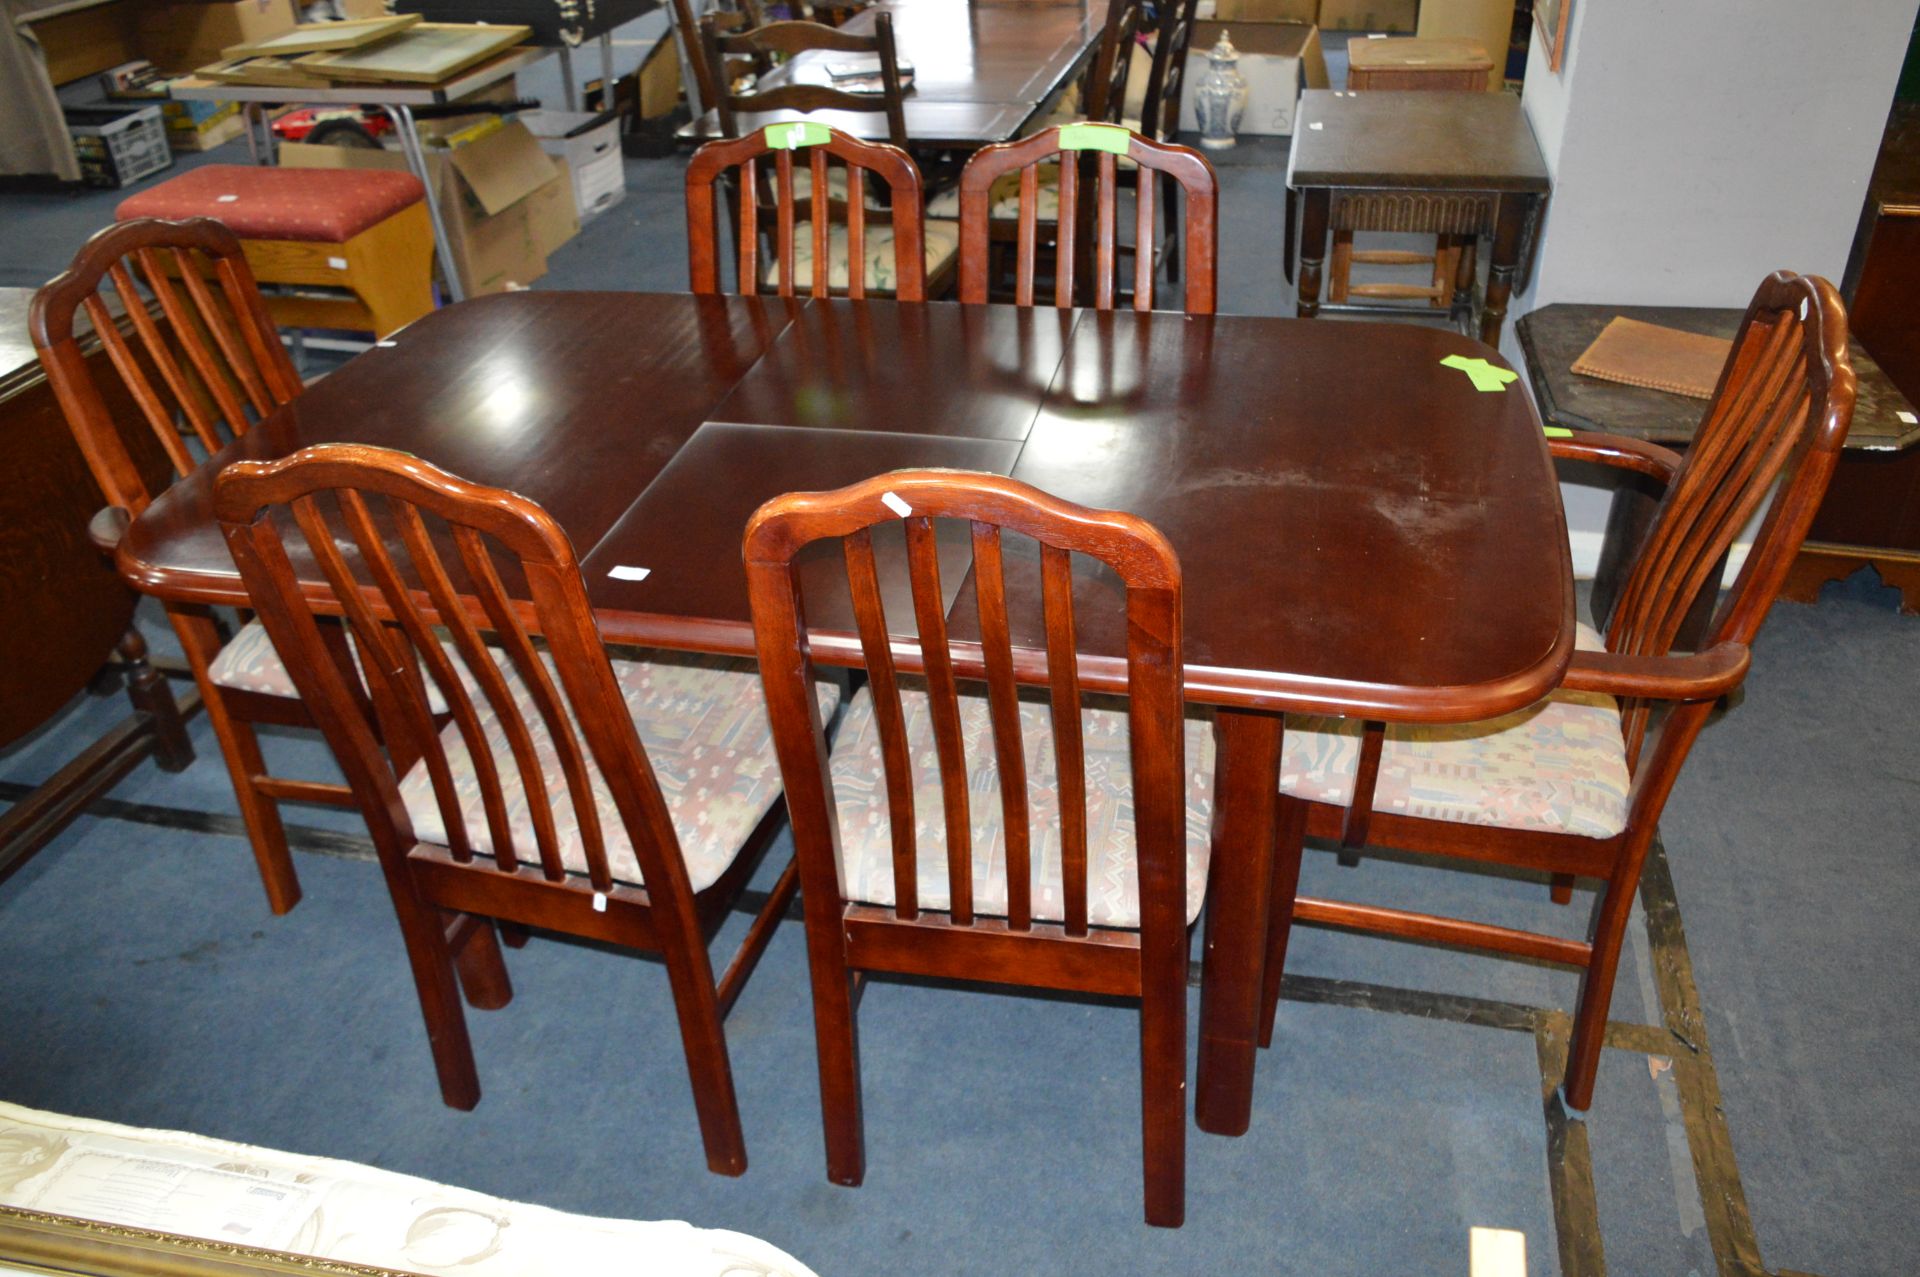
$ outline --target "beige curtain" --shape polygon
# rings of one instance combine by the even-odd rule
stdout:
[[[35,8],[46,9],[49,0],[0,0],[0,93],[0,175],[50,174],[66,180],[78,181],[80,171],[40,47],[22,20]]]

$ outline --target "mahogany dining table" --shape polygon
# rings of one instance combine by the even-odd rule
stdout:
[[[1205,1130],[1238,1135],[1248,1126],[1284,713],[1301,710],[1378,721],[1469,721],[1530,705],[1557,684],[1573,652],[1574,604],[1566,529],[1541,423],[1519,388],[1487,393],[1442,358],[1499,356],[1461,334],[1415,326],[1232,316],[630,293],[523,292],[476,299],[436,311],[322,379],[161,496],[129,526],[116,551],[123,576],[176,608],[248,603],[210,510],[210,475],[229,459],[276,457],[313,442],[347,441],[401,448],[474,481],[513,489],[543,504],[575,543],[603,637],[615,643],[748,655],[754,650],[740,539],[750,512],[784,491],[833,488],[897,468],[936,466],[1007,473],[1074,502],[1127,509],[1160,527],[1181,557],[1185,593],[1185,690],[1191,704],[1214,706],[1218,752],[1203,971],[1196,1119]],[[1124,628],[1116,580],[1076,555],[1080,678],[1087,691],[1125,693]],[[826,558],[803,580],[813,653],[822,663],[860,664],[842,571]],[[958,670],[979,669],[965,528],[942,542]],[[1035,554],[1022,558],[1009,543],[1006,568],[1015,642],[1043,650]],[[890,615],[913,635],[901,546],[878,539]]]

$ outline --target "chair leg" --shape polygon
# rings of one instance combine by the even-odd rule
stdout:
[[[841,969],[823,978],[817,970],[812,984],[819,1074],[828,1177],[832,1183],[857,1187],[864,1179],[864,1131],[859,1076],[857,1028],[854,1012],[854,981],[858,974]]]
[[[1551,877],[1550,895],[1553,902],[1562,905],[1567,905],[1571,903],[1573,889],[1575,882],[1575,876],[1571,874],[1556,874]]]
[[[1623,938],[1637,888],[1640,855],[1625,854],[1595,903],[1589,933],[1592,949],[1589,964],[1583,975],[1570,1046],[1563,1092],[1568,1108],[1584,1112],[1591,1105]]]
[[[500,940],[509,948],[517,949],[524,948],[530,940],[531,929],[523,924],[504,921],[499,921],[496,925]]]
[[[663,951],[677,1011],[695,1106],[709,1168],[716,1174],[741,1175],[747,1167],[747,1156],[718,999],[704,948],[691,952],[691,946],[702,944],[699,928],[689,919],[682,940],[663,934]]]
[[[1148,964],[1165,969],[1144,971],[1141,1019],[1143,1149],[1146,1223],[1157,1227],[1176,1228],[1184,1223],[1187,1035],[1185,953],[1181,951],[1172,962]]]
[[[1262,1047],[1270,1047],[1282,987],[1285,962],[1303,855],[1307,807],[1303,801],[1283,795],[1278,800],[1275,813],[1275,831],[1267,949],[1264,962],[1261,1012],[1257,1042]]]
[[[220,688],[209,681],[206,671],[219,649],[219,636],[210,612],[201,608],[169,608],[169,616],[199,685],[206,711],[230,775],[236,800],[273,914],[284,915],[298,903],[301,893],[276,803],[257,791],[253,780],[267,771],[252,724],[235,717],[229,710]]]
[[[391,884],[398,919],[409,958],[444,1104],[466,1112],[478,1106],[480,1087],[456,975],[455,959],[435,911],[409,894],[411,885]]]
[[[449,924],[449,943],[454,952],[457,974],[468,1005],[480,1010],[498,1010],[508,1005],[512,998],[512,986],[492,920],[478,915],[454,915]]]

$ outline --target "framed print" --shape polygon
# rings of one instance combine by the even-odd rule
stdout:
[[[1570,7],[1574,0],[1535,0],[1533,12],[1540,32],[1547,43],[1550,69],[1557,73],[1562,69],[1568,32]]]

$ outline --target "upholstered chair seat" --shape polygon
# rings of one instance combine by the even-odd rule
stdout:
[[[897,280],[893,228],[883,224],[868,225],[865,236],[865,286],[868,291],[890,293],[896,291]],[[957,253],[959,237],[958,222],[930,220],[923,225],[923,255],[926,279],[935,279],[947,268]],[[849,283],[849,233],[844,223],[830,226],[828,287],[835,290],[845,290]],[[794,276],[799,281],[811,280],[813,265],[811,226],[803,221],[795,226]],[[778,261],[774,253],[767,253],[761,271],[763,283],[770,286],[777,282]]]

